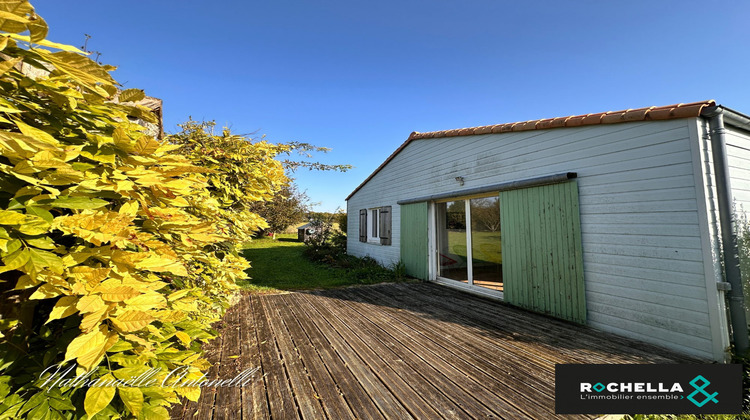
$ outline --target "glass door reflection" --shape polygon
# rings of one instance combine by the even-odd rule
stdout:
[[[464,199],[450,202],[437,203],[438,265],[438,275],[445,278],[462,281],[468,281],[468,259],[466,235],[466,208]]]
[[[439,277],[499,291],[503,291],[500,213],[498,195],[483,197],[436,203],[437,261],[437,273]]]
[[[499,200],[497,196],[477,198],[470,200],[471,239],[472,275],[473,284],[480,286],[502,291],[502,261]]]

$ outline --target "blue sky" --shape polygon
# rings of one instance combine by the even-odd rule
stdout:
[[[85,33],[92,35],[88,48],[102,52],[101,62],[118,66],[114,77],[127,88],[140,88],[164,101],[165,127],[168,132],[178,131],[177,124],[188,118],[214,120],[238,133],[257,133],[274,142],[303,141],[334,149],[316,159],[326,163],[348,163],[356,167],[347,173],[298,172],[293,175],[322,212],[345,207],[344,198],[414,131],[430,131],[710,99],[745,113],[750,113],[749,1],[543,1],[515,2],[494,0],[432,1],[415,0],[345,1],[211,1],[31,0],[40,15],[51,25],[49,40],[82,46]]]

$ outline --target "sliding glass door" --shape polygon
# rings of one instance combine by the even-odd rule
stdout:
[[[499,201],[497,196],[482,198],[475,198],[470,200],[471,226],[470,234],[472,261],[473,284],[480,286],[502,291],[502,263]]]
[[[466,219],[466,206],[464,200],[437,203],[438,237],[438,275],[444,278],[461,281],[468,281],[468,259]]]
[[[463,282],[473,287],[480,287],[503,291],[500,217],[498,195],[463,199],[436,203],[437,263],[437,275],[441,278]]]

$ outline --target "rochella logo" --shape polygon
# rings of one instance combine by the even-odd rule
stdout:
[[[641,382],[635,382],[620,383],[612,382],[605,385],[600,382],[593,385],[590,383],[580,383],[580,392],[592,392],[592,390],[599,393],[605,390],[612,393],[621,392],[650,393],[657,392],[668,393],[683,392],[683,388],[680,384],[675,382],[670,387],[663,383],[653,384],[655,383]]]
[[[631,399],[634,397],[623,393],[656,393],[667,394],[684,393],[681,383],[676,382],[669,386],[665,383],[633,382],[612,382],[605,384],[601,382],[593,383],[580,383],[580,392],[589,396],[581,395],[581,399]],[[705,389],[712,383],[701,375],[699,375],[689,382],[689,383],[695,390],[687,396],[688,400],[698,407],[702,407],[709,402],[718,403],[718,392],[709,393]],[[670,395],[652,396],[644,395],[636,397],[639,399],[645,398],[650,399],[679,399],[686,398],[683,396]],[[605,390],[611,393],[619,393],[622,395],[610,395],[612,394],[599,395]],[[697,395],[699,399],[701,394],[704,398],[702,400],[696,399]]]
[[[686,398],[698,407],[703,407],[707,402],[712,401],[715,403],[719,403],[716,397],[719,393],[717,392],[710,394],[704,390],[710,383],[707,379],[700,375],[699,375],[691,381],[690,380],[690,385],[694,387],[695,391]],[[700,402],[695,399],[695,396],[699,394],[699,393],[706,397],[704,400]],[[699,380],[703,382],[701,385],[697,385]]]

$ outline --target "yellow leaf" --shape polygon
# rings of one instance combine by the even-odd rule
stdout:
[[[26,215],[24,221],[16,228],[22,233],[32,236],[40,235],[49,231],[50,229],[50,223],[49,223],[40,217],[32,215]]]
[[[32,138],[23,135],[19,133],[4,131],[0,131],[0,150],[2,150],[4,155],[21,159],[27,159],[32,157],[40,150],[52,148],[51,146],[45,143],[39,142]],[[5,108],[2,112],[8,112]]]
[[[118,98],[120,102],[136,102],[141,100],[145,98],[145,94],[143,90],[139,89],[126,89],[120,93]]]
[[[118,340],[118,334],[113,332],[108,335],[106,340],[103,346],[95,350],[78,357],[77,361],[80,366],[87,370],[90,370],[99,364],[102,360],[105,354]]]
[[[0,62],[0,76],[4,75],[6,73],[22,60],[22,58],[21,57],[17,57],[11,60]]]
[[[71,341],[66,350],[65,361],[75,359],[92,352],[96,351],[104,346],[107,340],[108,329],[104,324],[98,328],[88,333],[80,335]]]
[[[46,299],[59,296],[63,294],[57,287],[50,285],[52,284],[44,283],[28,298],[32,300],[39,299]]]
[[[42,55],[44,60],[55,66],[58,70],[68,75],[77,82],[88,88],[91,92],[103,97],[110,96],[104,86],[112,87],[116,83],[104,67],[99,65],[87,57],[68,51],[63,51],[52,53],[46,50],[40,49],[33,50]]]
[[[28,275],[22,275],[18,280],[18,281],[14,289],[15,290],[20,290],[36,286],[40,283],[40,281]]]
[[[31,20],[27,26],[30,36],[31,41],[35,43],[43,41],[46,37],[49,29],[47,23],[39,15],[34,15],[35,19]]]
[[[183,276],[187,276],[188,274],[187,270],[180,262],[173,259],[155,255],[152,255],[147,258],[137,263],[136,264],[136,268],[157,272],[170,272],[176,275]]]
[[[139,344],[145,347],[149,347],[150,345],[151,344],[147,341],[133,334],[128,334],[123,337],[126,339],[137,344]]]
[[[135,153],[139,155],[149,155],[155,152],[159,147],[160,143],[149,136],[143,136],[139,138],[135,146]]]
[[[134,200],[129,202],[122,205],[118,213],[122,215],[126,215],[135,217],[137,214],[139,208],[139,204],[138,201]]]
[[[108,201],[96,198],[84,197],[79,197],[61,196],[50,203],[51,206],[60,208],[77,209],[81,210],[88,209],[95,209],[103,207],[109,204]]]
[[[148,405],[143,410],[143,418],[146,420],[169,420],[169,414],[166,408],[161,406],[152,406]]]
[[[9,20],[15,22],[19,22],[24,24],[28,24],[29,20],[23,16],[0,10],[0,21],[3,21],[2,25],[7,25],[9,23],[4,20]],[[7,30],[5,26],[3,26],[1,30]],[[19,2],[12,2],[15,3],[21,3]]]
[[[25,265],[28,261],[30,257],[29,249],[18,248],[17,249],[4,257],[2,259],[4,266],[0,267],[0,273],[7,271],[14,270]],[[20,246],[20,240],[19,243]]]
[[[118,389],[119,395],[124,404],[133,415],[138,416],[143,408],[143,395],[139,388],[133,387],[122,387]]]
[[[56,245],[52,239],[46,236],[42,237],[34,238],[26,238],[25,240],[28,245],[38,248],[48,250],[52,250],[56,248]]]
[[[168,301],[173,301],[181,298],[188,295],[192,290],[193,289],[184,289],[171,293],[168,297]]]
[[[29,167],[29,170],[33,170],[34,172],[25,171],[28,173],[35,173],[41,170],[47,169],[66,170],[70,170],[71,166],[64,161],[66,155],[64,152],[56,150],[44,150],[35,154],[29,163],[34,165]],[[19,165],[16,165],[15,170],[19,172],[24,172]]]
[[[116,388],[112,387],[90,387],[86,393],[86,396],[84,402],[84,409],[90,418],[108,406],[114,397]]]
[[[128,309],[140,310],[144,311],[154,309],[166,308],[167,303],[165,298],[162,294],[156,293],[149,293],[147,294],[143,294],[126,300],[125,302]]]
[[[54,227],[59,229],[65,233],[73,234],[98,246],[104,243],[116,240],[127,239],[117,235],[124,229],[126,229],[133,219],[133,216],[121,215],[115,212],[84,210],[82,213],[68,216],[63,216],[55,218],[54,223]]]
[[[179,322],[186,318],[186,313],[181,311],[171,310],[166,310],[164,311],[157,311],[156,315],[160,321],[164,322],[175,323]]]
[[[16,33],[23,32],[28,29],[30,21],[26,16],[33,13],[33,8],[29,2],[24,0],[17,0],[13,1],[6,1],[2,2],[2,15],[0,15],[0,30],[7,32]]]
[[[0,210],[0,224],[5,225],[17,225],[23,222],[27,217],[23,214],[18,212],[6,210]]]
[[[82,54],[86,54],[78,48],[70,45],[62,44],[46,40],[39,40],[34,42],[35,44],[43,46],[77,53]],[[16,34],[3,34],[3,35],[19,40],[27,42],[32,42],[29,36],[22,35]]]
[[[19,120],[16,120],[15,123],[23,135],[27,136],[51,145],[56,146],[61,146],[59,142],[50,134],[42,130],[28,125],[24,123]]]
[[[124,332],[130,332],[139,330],[149,325],[154,320],[153,316],[146,312],[135,310],[127,310],[115,318],[110,318],[110,319],[115,327]]]
[[[183,299],[172,302],[172,309],[188,312],[194,312],[198,310],[197,304],[195,300],[189,299]]]
[[[127,286],[118,286],[116,287],[98,290],[100,293],[103,300],[110,302],[120,302],[139,295],[141,294],[141,292],[131,287]]]
[[[176,331],[175,335],[186,347],[189,346],[191,340],[190,336],[186,333],[182,331]]]
[[[87,290],[91,290],[95,287],[99,285],[102,281],[108,277],[111,270],[110,268],[95,268],[84,266],[77,266],[70,269],[71,276],[78,282],[87,286]],[[83,256],[88,257],[85,253]]]
[[[58,300],[52,310],[48,320],[45,324],[53,320],[64,318],[77,312],[76,305],[79,297],[73,296],[64,296]]]
[[[104,301],[97,295],[89,295],[81,298],[76,306],[79,312],[84,313],[91,313],[99,310],[105,307]]]
[[[80,325],[80,330],[84,332],[88,332],[92,330],[97,327],[106,316],[107,308],[106,306],[103,306],[93,312],[84,315]]]
[[[57,274],[62,274],[64,270],[63,262],[60,257],[50,252],[34,248],[29,248],[29,260],[26,265],[26,268],[31,271],[39,272],[46,268]]]
[[[107,351],[110,353],[118,353],[133,349],[133,345],[127,341],[121,338],[115,344]]]
[[[177,393],[183,396],[189,400],[195,402],[197,402],[200,396],[201,392],[200,387],[177,387],[175,389]]]

